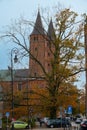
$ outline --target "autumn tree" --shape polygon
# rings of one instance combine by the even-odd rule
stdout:
[[[74,12],[69,9],[63,9],[63,10],[56,12],[53,23],[54,23],[54,32],[52,32],[53,38],[48,36],[49,37],[44,37],[48,42],[48,46],[53,58],[51,59],[50,60],[51,71],[49,72],[47,72],[42,64],[37,58],[37,57],[32,54],[31,50],[29,50],[29,44],[28,46],[29,40],[28,42],[29,33],[31,26],[34,26],[33,22],[31,22],[22,19],[22,21],[15,24],[10,27],[9,28],[2,37],[7,39],[8,40],[10,39],[11,41],[19,46],[21,51],[22,51],[22,56],[28,56],[38,64],[42,70],[44,74],[44,77],[43,77],[47,84],[47,87],[45,87],[45,91],[47,91],[47,95],[44,95],[41,100],[44,105],[44,100],[45,102],[45,107],[49,109],[50,117],[56,117],[58,108],[59,106],[59,98],[58,98],[63,87],[63,92],[67,92],[68,96],[70,93],[70,91],[66,91],[66,86],[68,90],[70,85],[71,88],[72,86],[72,93],[74,88],[74,84],[78,79],[77,73],[78,74],[83,71],[84,71],[84,65],[83,61],[84,55],[84,44],[82,43],[83,31],[83,25],[82,21],[78,22],[77,19],[78,14]],[[27,28],[24,27],[26,26]],[[46,29],[45,32],[46,34]],[[62,92],[61,95],[62,97]]]

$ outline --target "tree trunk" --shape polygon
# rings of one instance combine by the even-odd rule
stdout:
[[[55,106],[51,106],[53,107],[50,107],[50,118],[56,118],[57,114],[57,108]]]

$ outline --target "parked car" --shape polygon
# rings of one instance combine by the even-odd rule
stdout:
[[[46,123],[48,121],[49,117],[44,117],[44,123]]]
[[[45,124],[49,118],[50,117],[46,117],[42,118],[38,118],[38,121]]]
[[[81,118],[77,118],[75,122],[76,124],[80,124],[82,121],[82,119]]]
[[[59,118],[55,119],[48,119],[47,123],[46,124],[47,127],[52,128],[57,128],[60,127],[58,128],[63,127],[71,127],[71,125],[70,121],[64,118]]]
[[[87,120],[85,120],[81,122],[80,126],[80,130],[87,130]]]
[[[28,128],[29,128],[28,123],[27,123],[23,121],[15,120],[17,121],[12,121],[11,124],[11,129],[13,124],[14,128],[21,128],[19,129],[25,128],[23,129]]]

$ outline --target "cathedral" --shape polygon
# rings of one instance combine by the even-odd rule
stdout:
[[[35,85],[35,84],[41,87],[45,87],[46,83],[44,79],[45,75],[44,76],[44,72],[49,73],[51,71],[51,67],[50,62],[52,58],[52,54],[49,48],[49,42],[50,38],[52,41],[53,39],[54,30],[52,20],[50,22],[48,28],[48,30],[46,31],[43,26],[40,13],[39,10],[37,16],[34,27],[33,26],[33,30],[30,35],[30,49],[29,47],[30,51],[29,64],[29,69],[20,70],[16,70],[14,78],[14,81],[20,81],[17,83],[21,83],[17,86],[23,87],[21,82],[27,80],[29,88],[32,88],[33,84]],[[52,48],[54,49],[53,46]],[[18,89],[17,87],[16,89]]]
[[[29,64],[29,68],[25,69],[21,69],[13,70],[13,90],[14,92],[21,91],[27,86],[28,87],[28,91],[32,89],[32,87],[37,86],[41,88],[43,88],[47,86],[45,79],[44,81],[45,74],[44,76],[44,72],[49,73],[51,70],[50,60],[52,59],[52,55],[49,48],[49,42],[50,38],[52,41],[53,39],[54,30],[52,20],[51,18],[48,28],[48,30],[46,31],[43,26],[41,17],[40,12],[41,11],[38,11],[36,19],[35,24],[31,33],[29,37],[30,49],[29,47],[30,51]],[[1,95],[1,99],[5,97],[3,96],[2,98],[2,93],[3,95],[10,92],[11,92],[12,88],[11,84],[12,86],[11,70],[7,69],[9,70],[0,70],[0,84],[1,92],[0,90]]]
[[[42,82],[44,75],[43,70],[44,68],[44,71],[49,72],[51,71],[50,60],[52,59],[52,55],[49,49],[49,43],[48,45],[49,39],[48,37],[51,37],[51,39],[54,32],[54,30],[52,20],[50,22],[48,28],[48,30],[46,31],[43,26],[40,13],[38,10],[37,16],[34,27],[33,26],[33,30],[30,35],[30,36],[29,40],[30,38],[29,44],[30,42],[30,51],[29,64],[29,68],[25,69],[19,69],[15,70],[14,75],[14,85],[16,82],[16,87],[13,89],[17,90],[21,90],[23,86],[22,87],[22,82],[26,82],[24,81],[29,80],[30,84],[32,83],[30,82],[35,82],[36,80],[40,82],[40,81]],[[10,70],[0,70],[0,76],[2,80],[2,82],[6,83],[6,81],[9,87],[9,83],[11,80]],[[37,61],[33,60],[35,57]],[[41,66],[39,65],[40,63],[41,65]],[[41,82],[40,85],[41,87]],[[3,86],[2,84],[1,86]]]

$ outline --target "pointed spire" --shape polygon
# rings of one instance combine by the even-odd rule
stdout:
[[[51,18],[48,28],[48,37],[52,39],[53,40],[54,35],[55,37],[55,33],[52,20]]]
[[[38,12],[35,24],[33,31],[31,34],[43,34],[41,35],[45,34],[44,31],[44,29],[42,23],[40,13],[38,9]]]

